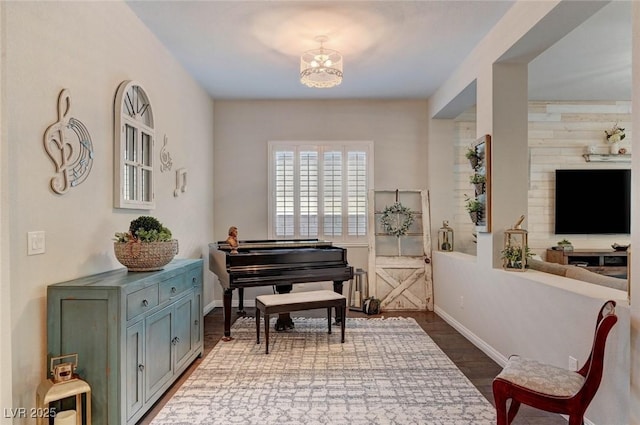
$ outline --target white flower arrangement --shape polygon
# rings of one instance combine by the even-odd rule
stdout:
[[[415,213],[408,208],[404,206],[399,202],[396,202],[392,205],[387,207],[382,211],[381,222],[383,229],[387,234],[399,237],[405,235],[413,222]],[[399,218],[403,215],[403,219]]]
[[[618,124],[616,123],[609,132],[605,130],[606,138],[607,142],[611,144],[616,143],[617,143],[623,140],[626,136],[624,132],[625,128],[618,127]]]

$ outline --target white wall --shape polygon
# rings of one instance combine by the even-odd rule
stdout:
[[[268,237],[267,208],[268,203],[267,142],[271,140],[365,140],[374,142],[374,186],[379,189],[420,189],[426,186],[426,141],[427,135],[426,100],[406,101],[215,101],[215,112],[214,213],[216,218],[215,229],[216,241],[225,239],[229,226],[238,226],[240,239],[264,239]],[[367,269],[367,247],[347,246],[350,265]],[[250,289],[245,292],[246,299],[250,301],[260,289]],[[221,300],[221,289],[216,285],[216,300]]]
[[[3,78],[2,140],[2,240],[9,239],[7,250],[2,249],[3,282],[8,264],[11,338],[2,348],[10,350],[12,362],[5,368],[13,374],[12,405],[4,407],[33,407],[37,385],[46,375],[46,287],[50,284],[121,267],[113,253],[113,232],[127,230],[129,222],[140,215],[153,215],[170,228],[180,244],[179,257],[206,258],[207,246],[213,235],[213,146],[213,102],[138,19],[124,2],[2,2],[3,20],[2,74]],[[113,209],[113,108],[115,92],[120,82],[128,79],[140,80],[151,100],[156,129],[156,209],[150,211]],[[52,193],[48,183],[54,174],[54,167],[43,147],[43,133],[58,117],[57,104],[59,92],[65,88],[71,92],[71,115],[83,122],[91,136],[95,151],[93,167],[86,181],[62,195]],[[27,231],[46,231],[46,254],[27,257]],[[159,153],[166,133],[174,169],[166,174],[159,171]],[[188,191],[174,199],[175,170],[181,167],[188,168]],[[212,278],[205,272],[205,302],[212,297]],[[26,418],[13,423],[28,423]]]

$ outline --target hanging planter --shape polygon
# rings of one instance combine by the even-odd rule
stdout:
[[[465,200],[465,206],[470,216],[472,222],[477,225],[478,223],[482,221],[483,216],[484,206],[482,202],[475,198],[471,198],[465,195],[466,199]]]
[[[481,158],[479,157],[478,153],[474,147],[469,147],[465,153],[465,157],[469,160],[471,167],[475,170],[478,166],[480,163]]]

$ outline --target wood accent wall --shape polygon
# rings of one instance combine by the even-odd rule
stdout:
[[[604,131],[610,129],[617,122],[619,126],[625,128],[626,137],[621,146],[630,151],[633,134],[631,127],[631,101],[592,102],[551,102],[531,101],[529,105],[529,164],[522,164],[530,169],[529,202],[526,227],[529,232],[529,243],[533,252],[544,258],[545,250],[562,238],[567,237],[578,248],[608,248],[613,243],[629,243],[630,237],[626,235],[601,235],[595,236],[579,235],[557,237],[554,233],[554,170],[560,168],[631,168],[631,163],[602,163],[586,162],[582,155],[586,152],[587,146],[595,145],[598,153],[608,153]],[[455,180],[455,204],[457,208],[454,218],[455,250],[475,255],[476,247],[473,236],[474,227],[464,206],[464,194],[473,195],[473,187],[469,181],[472,170],[464,154],[467,147],[476,139],[475,112],[474,108],[456,117],[456,158],[454,166]]]

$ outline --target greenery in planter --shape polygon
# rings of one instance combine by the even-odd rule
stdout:
[[[561,246],[572,245],[572,244],[569,240],[565,239],[562,240],[557,242],[557,245]]]
[[[486,182],[486,178],[484,175],[476,173],[472,174],[469,179],[470,183],[475,184],[479,184],[484,183]]]
[[[505,262],[505,267],[510,268],[522,268],[522,257],[523,249],[518,245],[507,245],[501,252],[501,257]],[[524,247],[525,258],[528,259],[533,256],[528,246]]]
[[[475,198],[471,198],[465,194],[465,207],[469,213],[474,212],[482,212],[484,208],[484,206],[482,202],[481,202]]]
[[[479,163],[480,163],[480,159],[481,159],[476,150],[474,146],[469,146],[465,152],[465,156],[470,162],[471,165],[475,170]]]
[[[132,220],[128,232],[115,232],[116,242],[128,242],[132,241],[141,242],[163,242],[172,240],[172,232],[155,218],[151,216],[141,216],[136,219]]]
[[[479,159],[479,157],[476,150],[473,146],[469,146],[466,151],[465,153],[465,157],[470,160],[474,158]]]

